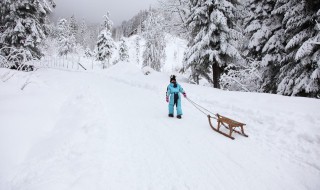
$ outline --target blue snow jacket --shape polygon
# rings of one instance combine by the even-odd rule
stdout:
[[[167,88],[167,92],[166,94],[169,98],[170,96],[169,104],[168,109],[169,107],[169,114],[174,114],[174,105],[178,106],[177,107],[177,115],[182,115],[181,102],[181,97],[180,93],[185,93],[182,87],[177,83],[176,82],[176,87],[174,83],[170,83]]]

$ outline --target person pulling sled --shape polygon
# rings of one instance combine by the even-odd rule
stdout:
[[[167,88],[166,96],[166,100],[168,104],[169,102],[168,109],[169,107],[169,112],[168,116],[170,117],[174,117],[174,106],[176,106],[177,116],[178,119],[181,119],[182,113],[181,102],[181,98],[180,94],[181,92],[186,99],[186,94],[182,87],[176,82],[176,77],[175,75],[171,75],[170,78],[170,83]]]

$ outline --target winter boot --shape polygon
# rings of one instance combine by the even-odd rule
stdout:
[[[177,118],[180,119],[182,118],[181,115],[177,115]]]
[[[174,117],[174,115],[172,114],[167,115],[170,117]]]

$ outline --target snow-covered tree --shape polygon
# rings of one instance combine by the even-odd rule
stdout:
[[[220,82],[222,89],[236,91],[258,92],[261,92],[260,86],[262,82],[262,74],[259,68],[261,65],[261,63],[256,61],[251,61],[249,62],[245,62],[242,64],[230,64],[225,68],[225,72],[221,77]]]
[[[236,30],[237,17],[235,17],[237,10],[234,4],[238,2],[234,0],[189,0],[191,11],[186,22],[188,24],[191,31],[189,41],[188,48],[185,55],[185,69],[190,68],[193,73],[191,74],[193,79],[203,77],[213,84],[214,88],[221,88],[219,83],[221,74],[224,73],[224,68],[229,64],[242,58],[237,48],[238,46],[237,42],[242,36],[240,32]]]
[[[145,31],[144,30],[143,22],[146,20],[149,14],[149,11],[143,10],[140,11],[140,12],[133,16],[130,20],[121,22],[121,25],[116,28],[116,34],[120,36],[117,37],[121,37],[123,36],[128,37],[134,34],[140,34]]]
[[[253,63],[259,62],[261,71],[263,74],[263,81],[261,87],[264,92],[269,92],[276,93],[277,84],[277,77],[279,73],[280,64],[285,52],[284,49],[285,37],[283,34],[284,32],[281,21],[281,15],[275,14],[271,14],[275,7],[276,0],[251,0],[246,3],[246,5],[249,9],[249,14],[244,20],[246,37],[248,38],[247,43],[244,44],[245,50],[244,54],[249,58],[255,60]]]
[[[110,63],[110,59],[113,53],[115,46],[114,42],[111,36],[111,32],[106,30],[102,30],[98,36],[97,47],[96,52],[97,50],[97,60],[101,61],[103,65],[103,68],[106,68],[106,58],[108,62],[108,66]]]
[[[320,41],[320,34],[318,29],[317,31],[317,21],[319,21],[320,15],[320,1],[298,0],[277,0],[273,14],[278,14],[282,16],[282,24],[284,29],[283,34],[286,38],[286,47],[285,45],[286,56],[282,59],[280,73],[278,79],[278,86],[277,91],[279,94],[288,95],[311,96],[313,97],[320,96],[320,45],[311,42]]]
[[[84,19],[82,19],[81,23],[80,23],[77,37],[77,41],[84,47],[87,47],[88,46],[87,42],[88,34],[88,28]]]
[[[70,31],[73,36],[77,36],[78,30],[79,26],[78,28],[78,24],[77,21],[74,15],[72,15],[70,19],[69,25]]]
[[[38,58],[42,56],[41,50],[39,49],[39,45],[46,36],[47,30],[46,26],[47,18],[48,14],[51,12],[51,8],[55,6],[54,2],[51,0],[50,1],[44,0],[0,0],[0,23],[1,29],[0,44],[1,54],[6,55],[11,55],[15,52],[23,51],[27,59]],[[17,61],[16,64],[20,64]]]
[[[75,45],[75,38],[70,29],[70,25],[68,23],[66,19],[62,19],[58,21],[58,27],[57,25],[58,31],[58,42],[59,48],[58,46],[59,51],[59,55],[66,55],[72,52],[73,52]]]
[[[97,60],[101,61],[103,65],[103,68],[106,68],[106,58],[108,61],[108,66],[110,63],[110,59],[113,53],[115,46],[114,41],[112,38],[111,30],[113,25],[111,20],[109,18],[109,11],[104,17],[104,21],[102,26],[104,27],[100,33],[98,37],[98,39],[96,47],[97,56]]]
[[[190,10],[190,4],[188,4],[189,0],[159,0],[160,5],[160,9],[163,13],[165,17],[166,23],[166,31],[167,31],[173,34],[184,37],[187,35],[188,31],[188,26],[186,22],[187,20],[187,15],[189,14]]]
[[[100,28],[99,24],[97,25],[88,25],[87,36],[86,40],[87,44],[88,45],[90,49],[95,49],[96,47],[97,40],[97,36],[98,36],[100,32],[100,31],[99,27]]]
[[[135,40],[135,44],[136,54],[136,58],[137,64],[140,64],[140,41],[141,39],[138,35]]]
[[[144,24],[145,30],[146,31],[142,34],[146,41],[145,48],[145,49],[143,53],[143,67],[148,66],[152,68],[157,71],[160,71],[163,65],[166,58],[165,51],[166,44],[165,39],[165,37],[162,26],[163,18],[160,14],[156,14],[152,12],[151,12]]]
[[[129,58],[128,47],[124,38],[121,38],[120,42],[119,53],[119,57],[120,61],[124,61],[128,62],[129,60]]]
[[[281,28],[281,22],[280,17],[275,17],[277,16],[270,13],[273,11],[276,0],[249,0],[246,4],[250,12],[246,15],[248,15],[245,19],[244,24],[245,22],[245,32],[248,39],[246,46],[246,55],[252,58],[261,60],[263,56],[262,50],[267,43],[270,38],[277,29]]]
[[[103,16],[104,18],[104,20],[101,26],[103,28],[101,29],[106,29],[106,30],[111,32],[112,31],[113,23],[110,19],[110,14],[108,11],[107,14]]]

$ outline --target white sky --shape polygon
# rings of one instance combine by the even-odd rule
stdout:
[[[55,20],[61,18],[69,18],[74,14],[77,20],[80,21],[83,17],[87,22],[98,23],[102,22],[103,17],[109,10],[111,19],[114,23],[115,26],[120,25],[122,21],[129,19],[141,10],[147,9],[151,6],[153,7],[157,5],[157,0],[55,0],[57,6],[54,10],[53,17]]]

